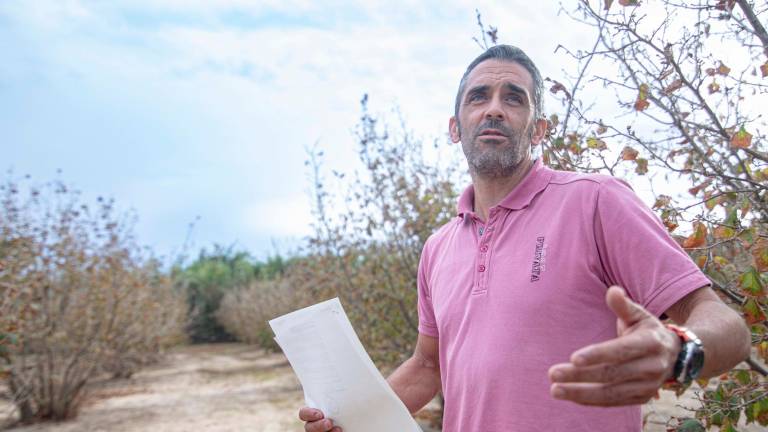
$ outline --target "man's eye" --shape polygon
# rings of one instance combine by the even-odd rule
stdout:
[[[482,94],[472,94],[474,95],[470,95],[468,101],[471,102],[481,101],[485,99],[485,96]]]
[[[516,95],[511,95],[506,97],[506,99],[511,102],[519,104],[520,103],[522,103],[522,99],[520,96]]]

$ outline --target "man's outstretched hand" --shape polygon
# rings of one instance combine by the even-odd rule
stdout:
[[[550,391],[553,397],[586,405],[607,406],[632,405],[645,403],[656,394],[662,383],[671,376],[674,363],[680,349],[680,341],[677,335],[665,327],[662,322],[641,306],[631,301],[621,287],[611,286],[606,293],[606,303],[617,317],[617,338],[582,348],[572,354],[569,363],[556,364],[549,369],[549,378],[552,383]]]

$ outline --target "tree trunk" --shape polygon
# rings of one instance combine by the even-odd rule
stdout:
[[[12,375],[9,380],[9,384],[12,398],[14,403],[18,409],[20,414],[20,423],[31,423],[35,417],[35,413],[28,397],[28,390],[23,388],[19,388],[17,381]]]

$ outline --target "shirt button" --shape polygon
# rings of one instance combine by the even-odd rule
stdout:
[[[486,245],[482,245],[480,249],[480,251],[484,253],[487,252],[488,248],[488,246]]]
[[[480,272],[484,272],[486,269],[487,268],[483,265],[481,265],[478,267],[478,271]]]

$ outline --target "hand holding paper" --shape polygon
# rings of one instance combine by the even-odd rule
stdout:
[[[305,427],[305,432],[344,432],[340,427],[334,425],[332,420],[326,419],[321,411],[310,407],[303,407],[299,412],[299,417],[301,420],[306,422]]]

